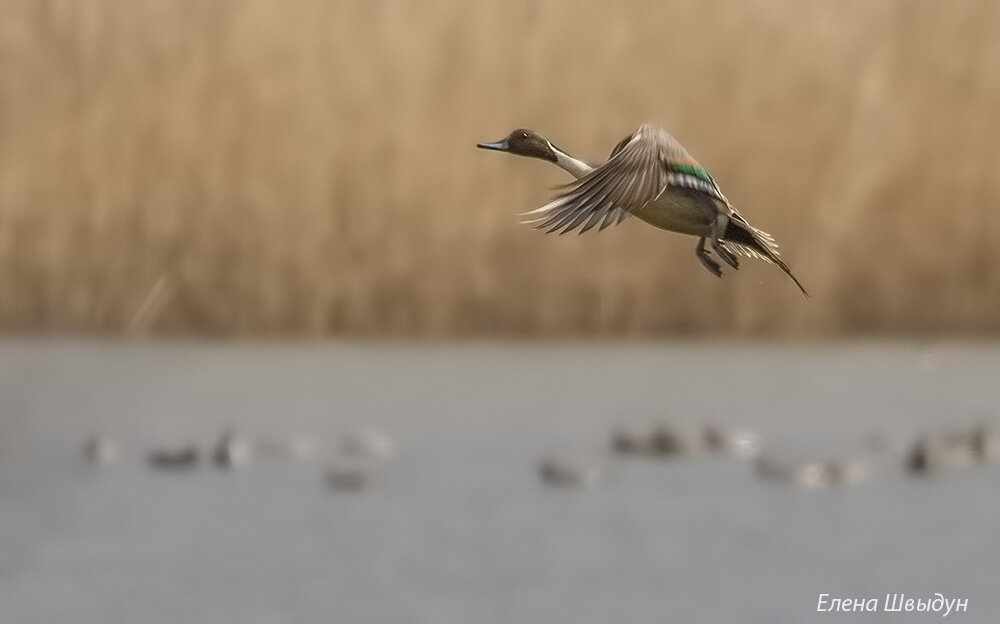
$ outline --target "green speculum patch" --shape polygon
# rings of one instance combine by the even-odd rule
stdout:
[[[673,172],[691,175],[710,183],[715,183],[707,171],[698,166],[689,164],[675,163],[670,168]]]

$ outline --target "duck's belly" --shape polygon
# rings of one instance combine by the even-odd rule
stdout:
[[[685,189],[666,189],[657,199],[634,213],[636,217],[658,228],[685,234],[709,237],[712,223],[716,216],[717,209],[712,199],[700,193],[695,195]]]

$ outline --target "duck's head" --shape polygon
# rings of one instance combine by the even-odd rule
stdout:
[[[540,135],[530,129],[516,129],[505,138],[499,141],[491,143],[479,143],[477,147],[487,149],[507,152],[522,156],[537,158],[557,163],[557,157],[553,147],[550,142]]]

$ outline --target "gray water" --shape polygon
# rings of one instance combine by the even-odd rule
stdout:
[[[884,599],[885,593],[968,598],[968,612],[948,616],[963,622],[997,622],[1000,602],[1000,469],[987,465],[917,480],[901,470],[901,452],[917,433],[1000,421],[1000,345],[889,343],[779,345],[714,343],[600,344],[326,344],[306,346],[115,343],[25,340],[0,341],[0,622],[99,624],[180,622],[543,623],[747,622],[764,624],[939,619],[936,614],[817,614],[818,595]],[[747,460],[713,456],[665,460],[612,458],[607,440],[616,425],[654,423],[740,425],[758,430],[775,458],[853,453],[877,433],[894,449],[879,457],[870,483],[809,491],[760,480]],[[261,460],[227,473],[206,464],[187,472],[156,472],[144,462],[150,448],[188,442],[209,445],[226,425],[250,436],[308,435],[326,450],[338,434],[361,425],[391,434],[398,451],[364,492],[331,491],[323,480],[329,449],[315,461]],[[540,483],[535,469],[542,456],[578,458],[608,465],[607,479],[593,489],[552,489]],[[124,450],[119,464],[89,467],[80,459],[84,439],[96,432],[115,438]]]

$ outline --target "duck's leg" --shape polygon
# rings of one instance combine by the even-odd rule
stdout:
[[[696,250],[696,255],[705,268],[718,277],[722,277],[722,273],[719,264],[710,257],[709,252],[704,248],[706,237],[700,237]]]
[[[720,212],[717,215],[712,225],[711,232],[711,240],[712,248],[720,258],[735,269],[739,269],[739,262],[736,256],[730,251],[723,246],[721,238],[727,227],[729,222],[729,216]]]

